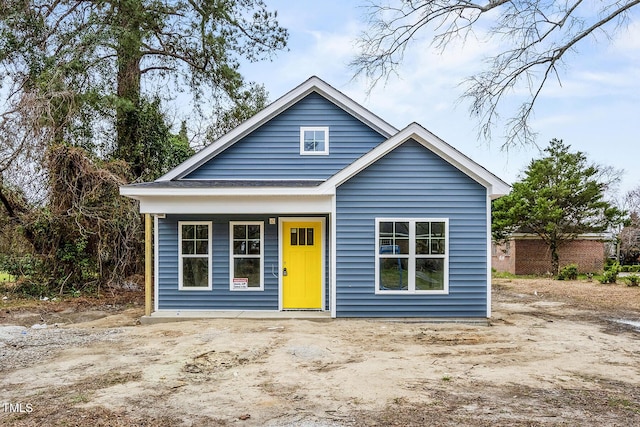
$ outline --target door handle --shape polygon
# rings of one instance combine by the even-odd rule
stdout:
[[[287,270],[285,267],[283,270],[283,276],[287,276],[288,275]]]

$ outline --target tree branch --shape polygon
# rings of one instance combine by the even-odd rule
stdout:
[[[467,88],[461,98],[471,100],[469,112],[480,121],[479,134],[490,140],[492,130],[499,121],[498,109],[514,88],[525,85],[529,90],[529,95],[506,123],[506,138],[503,148],[507,149],[518,141],[522,144],[534,143],[535,134],[528,123],[545,86],[553,75],[560,82],[558,67],[572,50],[589,36],[599,30],[608,35],[622,24],[629,10],[640,4],[640,0],[614,1],[602,5],[596,12],[582,0],[575,0],[567,2],[541,2],[537,0],[489,0],[485,2],[458,0],[394,0],[383,4],[375,0],[369,5],[368,31],[360,35],[358,42],[360,53],[351,62],[355,77],[362,76],[369,80],[369,91],[382,80],[387,80],[391,74],[398,74],[408,46],[424,33],[431,32],[431,46],[442,52],[450,47],[453,41],[458,38],[465,42],[470,33],[477,29],[484,34],[487,42],[494,41],[497,36],[504,49],[488,60],[488,68],[462,81]],[[606,27],[615,20],[619,24],[613,29]]]

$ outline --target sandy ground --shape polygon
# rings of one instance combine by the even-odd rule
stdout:
[[[62,311],[5,309],[0,317],[0,425],[12,426],[213,426],[217,425],[260,426],[428,426],[558,426],[563,425],[640,426],[640,331],[615,320],[640,321],[640,288],[585,282],[562,282],[541,279],[513,280],[494,280],[492,326],[347,319],[319,322],[299,320],[207,320],[149,325],[136,324],[141,308]],[[31,329],[33,321],[47,322],[48,328]]]

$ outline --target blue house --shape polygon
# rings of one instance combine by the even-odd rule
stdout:
[[[491,261],[490,212],[491,200],[506,194],[511,188],[504,182],[418,124],[398,130],[317,77],[312,77],[224,136],[154,182],[123,186],[120,194],[140,200],[140,211],[154,218],[154,315],[184,315],[199,312],[316,310],[333,317],[487,318],[491,316]]]

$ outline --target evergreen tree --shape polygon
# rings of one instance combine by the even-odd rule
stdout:
[[[562,244],[575,238],[582,233],[595,232],[603,232],[613,225],[621,223],[624,218],[624,213],[604,199],[609,183],[602,176],[603,168],[588,162],[585,154],[581,152],[570,152],[570,146],[564,144],[561,140],[553,139],[544,151],[546,155],[539,159],[532,160],[525,172],[524,178],[514,184],[510,194],[494,201],[492,230],[495,240],[503,240],[516,231],[535,233],[548,245],[552,258],[551,272],[557,275],[559,268],[559,260],[558,249]]]

